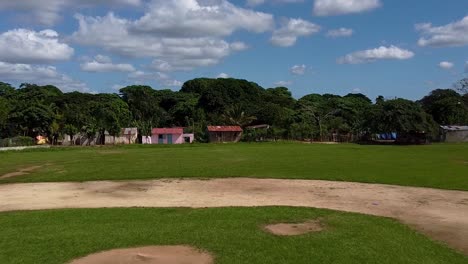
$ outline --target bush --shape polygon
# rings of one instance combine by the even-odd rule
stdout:
[[[19,136],[17,137],[1,139],[0,140],[0,147],[7,147],[26,146],[30,146],[35,145],[35,141],[33,138],[29,137],[21,136]]]

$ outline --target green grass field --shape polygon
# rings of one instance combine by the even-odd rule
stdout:
[[[217,145],[207,144],[172,146],[145,146],[85,147],[59,148],[55,149],[0,153],[0,175],[30,166],[48,164],[40,169],[28,175],[4,179],[0,179],[0,183],[17,182],[79,181],[173,178],[193,177],[198,178],[231,177],[279,178],[302,179],[316,179],[390,184],[464,190],[468,190],[468,144],[438,144],[423,146],[364,146],[351,144],[329,145],[290,143],[265,143],[263,144],[233,144]]]
[[[438,243],[434,242],[405,226],[391,219],[316,209],[277,207],[259,208],[176,209],[83,209],[1,213],[0,221],[0,263],[42,263],[46,264],[65,263],[75,258],[108,249],[154,245],[189,245],[211,252],[214,256],[217,264],[240,263],[258,264],[303,263],[421,263],[429,264],[442,263],[467,263],[468,258]],[[265,232],[262,227],[267,224],[282,222],[297,222],[320,218],[326,227],[324,231],[297,236],[285,237],[276,236]]]

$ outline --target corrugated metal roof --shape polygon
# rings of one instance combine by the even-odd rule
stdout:
[[[183,128],[153,128],[152,130],[152,134],[183,134]]]
[[[213,132],[241,132],[243,131],[241,127],[239,126],[208,126],[208,131]]]
[[[468,126],[441,126],[442,129],[449,131],[468,131]]]

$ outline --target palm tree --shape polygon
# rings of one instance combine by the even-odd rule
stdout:
[[[257,119],[255,116],[248,116],[239,105],[235,105],[230,108],[226,110],[225,114],[222,115],[222,116],[226,123],[227,123],[231,125],[237,125],[242,127],[243,128],[248,125],[250,124]]]

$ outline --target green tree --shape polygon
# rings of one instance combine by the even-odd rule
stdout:
[[[468,122],[468,106],[464,102],[463,97],[455,91],[451,89],[438,89],[433,91],[422,99],[421,98],[420,102],[423,108],[427,113],[431,114],[434,119],[438,124],[443,125],[453,125],[457,124],[461,125]]]
[[[249,125],[258,118],[254,117],[256,116],[251,116],[247,115],[240,105],[235,105],[230,108],[226,110],[225,114],[223,114],[223,120],[224,118],[226,124],[231,125],[237,125],[244,128],[245,126]]]

